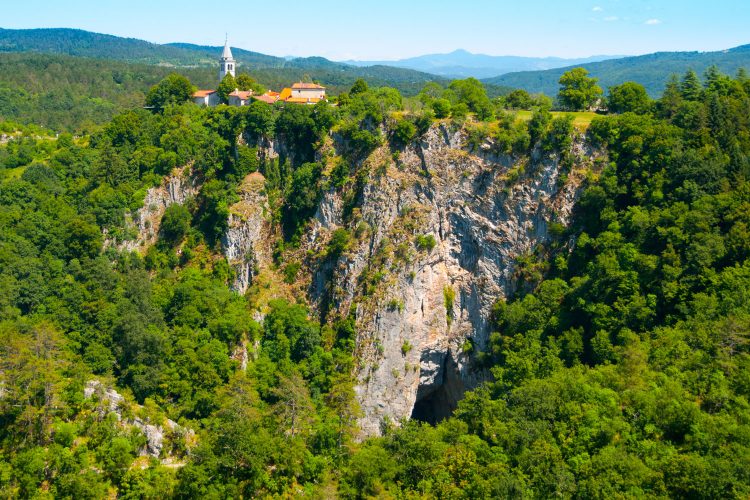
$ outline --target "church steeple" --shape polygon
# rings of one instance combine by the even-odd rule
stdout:
[[[228,38],[225,39],[225,44],[222,55],[220,59],[219,81],[222,81],[227,74],[231,74],[234,78],[235,74],[235,69],[236,65],[230,48],[228,44]]]

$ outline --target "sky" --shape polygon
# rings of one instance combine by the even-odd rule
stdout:
[[[227,32],[231,46],[278,56],[322,56],[334,60],[392,60],[424,54],[449,52],[460,48],[476,53],[499,55],[582,57],[594,55],[637,55],[659,51],[720,50],[750,43],[750,0],[380,0],[376,1],[356,0],[209,1],[205,0],[0,0],[0,28],[68,27],[147,40],[154,43],[185,42],[208,45],[221,45]]]

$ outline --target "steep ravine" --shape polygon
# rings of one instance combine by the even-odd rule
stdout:
[[[353,306],[358,329],[357,348],[358,371],[356,392],[364,415],[360,422],[364,434],[378,433],[384,420],[396,421],[412,417],[434,422],[450,414],[465,392],[489,376],[472,362],[474,353],[487,346],[491,305],[515,290],[514,270],[517,258],[550,241],[549,223],[567,224],[585,171],[593,167],[597,154],[578,136],[571,149],[573,166],[563,179],[559,155],[535,150],[531,158],[496,155],[489,140],[475,152],[468,153],[464,131],[436,124],[423,137],[400,152],[396,160],[386,146],[367,159],[372,174],[357,199],[353,216],[344,221],[342,196],[334,190],[326,191],[296,255],[320,255],[334,229],[344,226],[355,235],[353,244],[335,263],[327,259],[303,258],[308,270],[299,278],[307,281],[307,300],[319,313],[329,309],[345,316]],[[260,257],[259,248],[269,248],[262,221],[255,216],[237,220],[234,215],[224,242],[230,260],[240,272],[236,288],[241,291],[247,286],[251,260],[256,267],[268,264],[269,254]]]

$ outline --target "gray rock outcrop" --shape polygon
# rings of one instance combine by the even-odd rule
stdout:
[[[384,420],[395,422],[412,417],[433,421],[448,416],[466,391],[489,376],[472,362],[472,353],[488,346],[491,305],[514,291],[517,258],[550,241],[549,226],[551,222],[567,225],[580,189],[583,169],[591,167],[593,154],[579,137],[571,151],[574,165],[563,183],[560,157],[536,151],[531,158],[494,154],[489,142],[475,154],[467,152],[462,132],[442,125],[431,128],[420,142],[411,145],[378,177],[373,179],[364,187],[353,226],[365,223],[371,232],[335,264],[330,303],[343,314],[355,306],[358,330],[357,355],[359,366],[357,393],[364,415],[360,423],[364,434],[377,434]],[[319,208],[312,233],[343,225],[340,200],[330,193],[325,195]],[[320,287],[313,278],[311,303],[322,303]],[[421,236],[428,245],[415,245],[415,239]]]
[[[84,395],[86,399],[96,398],[99,403],[98,411],[101,417],[113,412],[119,421],[124,425],[135,427],[142,432],[146,439],[146,445],[140,452],[141,456],[161,457],[166,435],[165,427],[170,431],[194,437],[194,431],[182,427],[170,419],[165,419],[162,425],[157,425],[137,416],[124,418],[127,403],[124,397],[111,387],[106,386],[97,380],[89,380],[84,387]],[[133,405],[137,411],[142,407],[138,405]]]
[[[162,218],[168,206],[175,204],[185,204],[188,199],[197,195],[201,186],[200,182],[192,167],[192,163],[182,167],[176,168],[167,176],[163,180],[160,186],[149,188],[144,199],[143,206],[131,215],[126,217],[126,226],[134,229],[137,233],[135,238],[123,241],[117,244],[118,249],[131,251],[136,250],[143,252],[151,245],[157,242]]]

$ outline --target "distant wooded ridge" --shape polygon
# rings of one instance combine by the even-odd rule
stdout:
[[[658,97],[662,93],[667,82],[672,74],[683,75],[689,68],[701,75],[710,67],[715,65],[720,71],[731,75],[741,68],[750,68],[750,44],[726,50],[711,52],[661,52],[652,54],[574,65],[584,67],[594,77],[599,78],[599,85],[606,88],[628,81],[633,81],[642,84],[652,97]],[[557,93],[559,86],[558,82],[560,77],[574,66],[569,66],[542,71],[529,71],[512,73],[483,80],[484,84],[521,88],[533,93],[540,92],[552,96]]]
[[[506,93],[511,88],[522,88],[530,92],[542,92],[553,97],[557,93],[559,76],[574,66],[584,67],[605,88],[628,81],[634,81],[643,85],[651,96],[659,96],[670,76],[692,69],[700,74],[713,65],[730,75],[742,67],[750,67],[750,44],[730,49],[712,52],[665,52],[627,57],[603,55],[577,59],[547,58],[529,58],[514,56],[490,56],[458,50],[448,54],[432,54],[394,61],[359,61],[335,62],[321,57],[283,58],[233,47],[233,52],[242,70],[255,74],[266,70],[266,77],[276,71],[279,80],[311,78],[331,87],[351,85],[357,78],[364,78],[372,84],[393,86],[407,95],[416,94],[426,82],[473,76],[482,79],[491,95]],[[184,43],[156,44],[133,38],[126,38],[74,29],[56,28],[46,29],[0,30],[0,52],[28,52],[49,53],[179,67],[212,67],[221,50],[220,46],[207,46]]]

